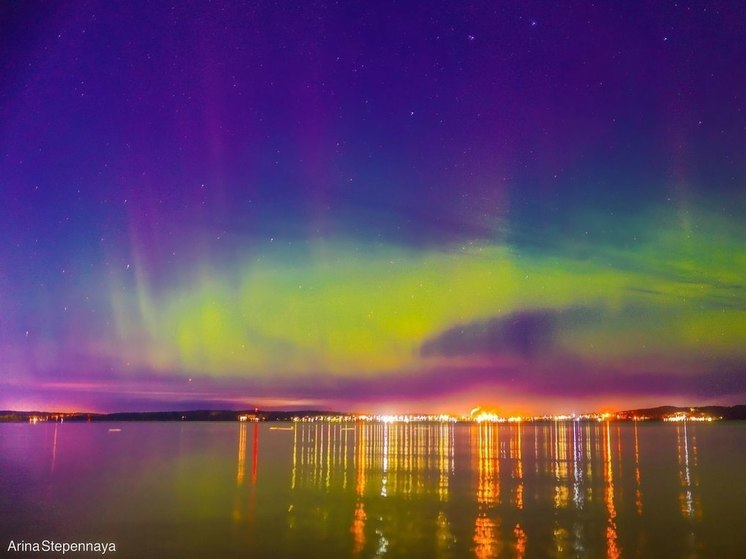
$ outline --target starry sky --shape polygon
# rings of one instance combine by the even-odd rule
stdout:
[[[389,2],[8,2],[0,12],[0,408],[108,411],[254,407],[337,409],[355,411],[466,411],[476,404],[517,412],[566,412],[665,404],[744,403],[746,394],[746,9],[741,2]]]

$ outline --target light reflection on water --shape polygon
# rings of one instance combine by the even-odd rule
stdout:
[[[681,491],[679,499],[681,508],[681,513],[686,517],[702,517],[701,505],[697,494],[698,480],[697,453],[696,435],[688,433],[687,422],[682,422],[677,428],[677,455],[679,466],[679,475]]]
[[[555,422],[534,424],[348,423],[301,422],[293,424],[121,424],[122,433],[107,433],[106,425],[0,425],[0,498],[12,500],[16,515],[9,515],[9,502],[0,501],[0,523],[9,538],[43,539],[52,535],[102,535],[137,550],[136,557],[204,557],[205,545],[221,549],[217,557],[239,557],[251,550],[253,557],[419,557],[491,559],[501,557],[597,557],[736,556],[746,548],[746,538],[736,525],[746,491],[739,464],[743,464],[746,424],[719,425]],[[34,533],[30,518],[43,533]]]

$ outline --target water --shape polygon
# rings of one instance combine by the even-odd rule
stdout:
[[[569,423],[480,425],[307,423],[301,424],[181,423],[0,424],[0,555],[5,554],[10,541],[115,542],[118,558],[334,558],[651,557],[746,557],[744,506],[746,502],[746,424]],[[17,558],[39,554],[6,553]]]

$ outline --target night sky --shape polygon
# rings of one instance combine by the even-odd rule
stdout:
[[[0,16],[0,409],[116,411],[240,407],[316,408],[361,411],[465,411],[477,404],[518,412],[584,411],[664,404],[745,403],[746,385],[746,8],[742,2],[359,2],[83,2],[4,2]]]

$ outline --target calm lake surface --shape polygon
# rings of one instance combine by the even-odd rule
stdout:
[[[55,554],[6,553],[9,541],[115,541],[118,558],[359,558],[632,557],[746,557],[746,424],[721,422],[716,424],[600,423],[491,424],[189,423],[128,423],[0,424],[0,556],[51,556]],[[96,556],[79,552],[64,557]]]

